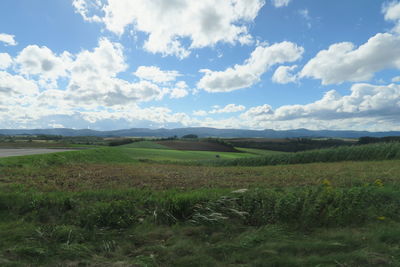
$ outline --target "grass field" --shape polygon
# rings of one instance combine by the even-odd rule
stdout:
[[[242,152],[182,151],[167,149],[147,140],[118,147],[107,147],[52,154],[4,158],[0,159],[0,266],[38,265],[59,266],[367,266],[400,266],[400,171],[399,146],[395,144],[384,144],[324,150],[298,153],[280,153],[255,149],[238,149]],[[266,158],[273,161],[273,165],[266,164]]]

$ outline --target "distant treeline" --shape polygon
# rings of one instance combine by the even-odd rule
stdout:
[[[29,143],[37,141],[45,141],[50,143],[69,144],[92,145],[103,145],[106,143],[102,137],[90,136],[77,136],[71,137],[73,136],[50,135],[12,135],[14,136],[8,135],[0,135],[0,143],[4,142],[7,143],[16,143],[14,142],[22,143],[26,142]]]
[[[307,150],[329,148],[333,147],[354,145],[357,142],[340,139],[318,139],[302,138],[280,139],[252,139],[226,139],[226,141],[236,147],[251,148],[271,150],[275,151],[290,152],[306,151]]]
[[[396,136],[378,137],[371,137],[367,136],[365,137],[360,137],[358,143],[361,144],[379,143],[384,142],[400,142],[400,136]]]
[[[146,139],[142,138],[123,138],[121,139],[115,139],[108,141],[108,145],[111,146],[119,146],[128,144],[136,142],[143,141]]]

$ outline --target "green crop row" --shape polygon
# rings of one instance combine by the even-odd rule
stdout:
[[[391,143],[384,143],[372,144],[357,146],[343,146],[334,148],[291,153],[279,153],[267,155],[259,157],[245,158],[240,158],[228,160],[208,161],[199,162],[199,164],[222,166],[256,166],[271,165],[294,164],[298,164],[318,162],[328,162],[351,161],[389,160],[400,159],[400,143],[396,142]]]
[[[363,187],[343,188],[333,188],[328,185],[280,190],[255,189],[239,193],[227,193],[226,190],[188,192],[184,193],[170,192],[157,193],[148,191],[133,190],[129,191],[103,191],[80,193],[46,193],[17,191],[5,192],[0,193],[0,212],[3,216],[43,222],[56,221],[90,228],[99,227],[122,228],[136,224],[144,220],[167,225],[183,222],[188,222],[196,224],[217,224],[232,220],[248,225],[258,226],[277,223],[291,224],[302,227],[337,226],[360,224],[379,218],[398,220],[400,212],[400,195],[397,189],[384,187],[378,184]]]

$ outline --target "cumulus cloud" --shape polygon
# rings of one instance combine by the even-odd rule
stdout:
[[[219,105],[214,106],[212,110],[208,111],[203,110],[199,110],[193,111],[193,115],[196,116],[206,116],[210,114],[234,113],[238,112],[243,111],[247,108],[246,107],[242,105],[231,104],[227,104],[227,105],[223,107],[217,106]]]
[[[245,110],[246,109],[245,106],[241,105],[231,104],[229,104],[222,108],[216,108],[210,111],[209,110],[209,114],[227,113],[233,113]]]
[[[121,72],[125,71],[128,67],[125,61],[123,52],[123,48],[120,44],[112,42],[104,38],[99,40],[98,46],[92,51],[85,50],[79,53],[71,64],[71,71],[70,80],[67,89],[68,96],[66,98],[82,105],[93,106],[105,105],[106,106],[123,105],[132,102],[137,102],[161,99],[165,92],[157,85],[151,82],[143,80],[137,83],[132,83],[116,77]]]
[[[174,88],[170,90],[170,98],[176,98],[174,99],[181,98],[182,98],[188,95],[189,93],[187,89],[188,89],[188,85],[183,81],[179,81],[181,82],[176,83]]]
[[[18,43],[14,40],[15,36],[13,35],[2,33],[0,33],[0,42],[2,42],[6,45],[11,46],[16,46]]]
[[[264,105],[253,107],[249,109],[249,110],[242,114],[242,117],[249,118],[253,118],[262,116],[269,115],[273,114],[273,110],[271,106],[267,104],[264,104]]]
[[[400,76],[397,76],[392,78],[392,82],[400,82]]]
[[[252,38],[248,32],[247,24],[253,21],[264,4],[264,0],[229,0],[225,1],[209,0],[200,1],[180,0],[169,1],[163,0],[109,0],[103,6],[92,5],[89,0],[77,0],[73,2],[76,10],[87,21],[96,21],[100,19],[108,30],[119,35],[123,34],[129,24],[137,31],[146,33],[148,37],[143,46],[146,50],[153,53],[160,53],[164,55],[174,55],[183,58],[190,54],[190,49],[212,46],[220,42],[233,44],[238,42],[244,44],[251,42]],[[186,46],[181,42],[184,38],[190,40],[190,45]],[[93,14],[97,9],[98,15]]]
[[[72,4],[75,9],[75,12],[81,15],[85,21],[94,22],[101,22],[102,20],[98,15],[92,14],[91,15],[91,11],[102,8],[102,4],[100,0],[94,0],[90,1],[82,0],[73,0]]]
[[[67,52],[65,52],[59,55],[54,54],[50,49],[44,46],[40,47],[36,45],[31,45],[24,48],[18,55],[15,60],[17,72],[23,75],[29,76],[34,75],[39,76],[44,85],[47,82],[54,83],[58,78],[67,76],[67,71],[69,68],[72,61],[71,54]]]
[[[72,102],[81,106],[85,106],[91,108],[98,106],[113,106],[124,105],[131,103],[155,100],[160,100],[164,94],[163,90],[156,85],[147,81],[141,81],[137,83],[131,83],[121,79],[115,78],[104,78],[100,80],[85,81],[78,83],[71,83],[67,92],[66,98]]]
[[[243,118],[261,121],[288,121],[300,119],[313,119],[322,121],[337,120],[360,118],[383,118],[388,120],[392,120],[399,117],[400,111],[400,85],[396,84],[383,85],[381,86],[362,83],[352,85],[350,94],[342,96],[337,91],[333,90],[327,91],[322,98],[312,103],[304,105],[285,105],[273,110],[269,105],[265,105],[257,107],[253,107],[243,114]]]
[[[296,65],[292,65],[294,66],[279,66],[274,73],[272,77],[272,81],[276,83],[285,84],[293,82],[296,82],[298,78],[297,74],[295,74],[293,73],[296,68],[299,67]]]
[[[159,70],[165,76],[159,77],[154,77],[145,76],[150,80],[142,79],[138,82],[131,82],[123,79],[118,76],[127,70],[128,66],[125,59],[122,45],[101,37],[96,48],[89,50],[83,50],[75,55],[65,52],[61,54],[56,54],[48,48],[33,45],[25,47],[13,60],[9,55],[4,53],[0,53],[2,68],[7,68],[12,64],[17,75],[13,75],[4,71],[0,72],[0,124],[9,127],[19,127],[29,122],[32,127],[35,121],[48,121],[57,117],[68,125],[74,121],[79,125],[115,119],[120,120],[115,114],[126,114],[132,112],[134,107],[139,112],[138,103],[156,100],[161,100],[166,94],[171,98],[181,98],[189,95],[188,86],[184,81],[171,83],[179,73],[175,72],[163,72]],[[181,113],[180,115],[166,115],[168,121],[178,122],[178,118],[188,121]],[[142,114],[140,120],[149,121],[156,119],[156,115],[147,115],[147,117]],[[61,77],[66,85],[59,88],[56,83]],[[42,128],[54,124],[47,122]],[[167,119],[160,119],[163,124]],[[111,113],[116,116],[107,117]],[[163,112],[170,114],[171,110]],[[154,108],[154,112],[161,111]],[[13,121],[13,123],[6,123],[6,121]],[[50,82],[54,86],[48,86]]]
[[[291,1],[292,0],[272,0],[272,3],[276,8],[288,6]]]
[[[38,87],[34,81],[28,80],[23,77],[19,75],[13,75],[9,73],[4,71],[0,71],[0,95],[3,97],[0,97],[0,101],[4,101],[6,96],[19,96],[17,97],[31,96],[35,95],[39,93]]]
[[[303,48],[293,43],[284,41],[286,42],[277,43],[270,46],[266,46],[260,45],[252,52],[250,57],[241,65],[236,65],[223,71],[213,71],[206,69],[200,70],[205,74],[198,83],[197,86],[209,92],[228,92],[249,87],[256,83],[260,80],[262,74],[266,72],[272,65],[288,62],[292,62],[300,59],[304,51]]]
[[[157,83],[167,83],[173,81],[175,81],[177,77],[182,75],[179,72],[174,70],[170,71],[164,71],[159,68],[160,67],[154,66],[141,66],[137,68],[137,70],[133,74],[138,77],[142,79],[148,80]]]
[[[115,77],[118,73],[126,70],[128,66],[125,62],[122,45],[118,43],[112,42],[105,38],[100,39],[97,47],[92,50],[94,51],[85,50],[79,53],[76,58],[72,64],[71,70],[71,74],[72,80],[76,81],[77,80],[98,78],[105,77]]]
[[[12,65],[13,61],[13,60],[9,54],[7,53],[0,53],[0,70],[2,69],[6,69]]]
[[[393,2],[388,2],[384,4],[382,8],[382,13],[383,11],[385,20],[390,21],[395,23],[395,25],[393,29],[392,30],[397,33],[400,33],[400,2],[396,1],[391,1]]]
[[[215,107],[209,111],[200,110],[193,112],[193,116],[206,116],[210,114],[232,114],[232,116],[224,119],[216,119],[208,117],[199,119],[193,118],[184,113],[174,113],[170,108],[161,107],[140,108],[136,101],[130,101],[128,97],[140,99],[151,98],[158,94],[150,91],[159,91],[158,87],[147,81],[133,84],[112,80],[111,84],[121,82],[120,86],[128,86],[119,92],[110,90],[106,93],[100,94],[100,99],[95,100],[101,105],[75,105],[78,97],[85,99],[85,95],[79,95],[74,96],[72,91],[56,90],[46,90],[40,93],[35,82],[18,75],[12,75],[6,72],[0,72],[0,125],[7,128],[34,127],[47,127],[55,123],[70,127],[84,128],[88,127],[100,129],[139,127],[160,127],[205,126],[221,128],[284,129],[303,128],[318,129],[391,130],[400,130],[400,84],[378,85],[361,83],[351,86],[349,94],[343,95],[334,90],[328,91],[320,100],[304,105],[286,105],[273,109],[270,105],[266,104],[245,109],[243,105],[229,104],[223,107]],[[98,97],[98,95],[92,95],[90,90],[88,98]],[[239,116],[232,113],[242,111]],[[118,98],[123,95],[124,101]],[[68,97],[74,97],[71,102]]]
[[[301,77],[309,77],[321,80],[323,85],[332,84],[339,84],[347,81],[354,82],[367,81],[373,77],[374,73],[386,69],[393,68],[400,69],[400,36],[387,33],[379,33],[372,37],[364,44],[357,48],[354,44],[347,42],[337,43],[332,45],[326,50],[322,50],[303,67],[300,74]]]
[[[207,116],[208,114],[208,112],[204,110],[195,110],[197,111],[193,111],[193,115],[196,116]]]

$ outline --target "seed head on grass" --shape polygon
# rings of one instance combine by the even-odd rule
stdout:
[[[332,185],[331,181],[327,180],[329,179],[325,179],[322,181],[322,185],[324,185],[326,187],[331,187]]]

